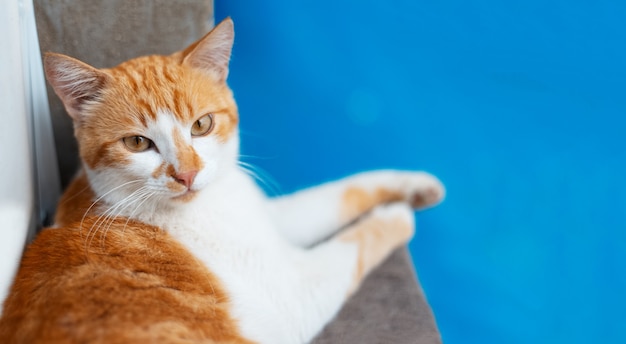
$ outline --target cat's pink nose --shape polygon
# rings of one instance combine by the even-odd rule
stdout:
[[[179,183],[186,186],[188,190],[189,189],[193,183],[194,180],[198,172],[199,171],[188,171],[190,172],[185,172],[177,174],[173,178]]]

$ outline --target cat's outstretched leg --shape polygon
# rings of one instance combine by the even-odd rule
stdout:
[[[368,214],[329,240],[307,251],[306,260],[302,261],[303,284],[299,287],[303,302],[300,316],[302,317],[301,338],[306,342],[334,317],[347,298],[355,292],[369,272],[381,263],[398,247],[410,240],[414,233],[414,215],[410,206],[405,203],[392,203],[394,204],[377,206]]]
[[[387,170],[365,172],[297,192],[293,194],[272,199],[270,203],[270,209],[281,233],[290,241],[302,247],[307,247],[327,237],[378,205],[398,201],[406,202],[416,209],[423,209],[439,203],[443,198],[445,192],[442,184],[436,177],[424,172],[414,172]]]

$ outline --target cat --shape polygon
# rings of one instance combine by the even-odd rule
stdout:
[[[283,196],[269,198],[239,164],[238,110],[227,81],[234,34],[234,24],[229,17],[193,45],[171,55],[138,57],[109,69],[97,69],[66,55],[47,53],[44,63],[46,76],[73,121],[83,167],[60,199],[53,227],[44,229],[26,250],[0,319],[0,343],[308,343],[329,323],[367,275],[395,249],[410,240],[414,232],[414,210],[434,206],[444,198],[444,187],[436,177],[424,172],[386,170],[365,172]]]

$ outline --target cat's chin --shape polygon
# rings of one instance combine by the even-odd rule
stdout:
[[[171,198],[173,201],[186,203],[192,200],[197,196],[198,192],[197,190],[187,190],[186,192],[180,195],[175,196]]]

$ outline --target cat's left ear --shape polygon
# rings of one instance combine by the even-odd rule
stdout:
[[[209,73],[214,76],[220,81],[225,81],[228,75],[229,67],[228,69],[234,38],[234,25],[232,19],[229,17],[225,19],[210,32],[198,41],[193,44],[183,51],[183,63],[202,70]]]

